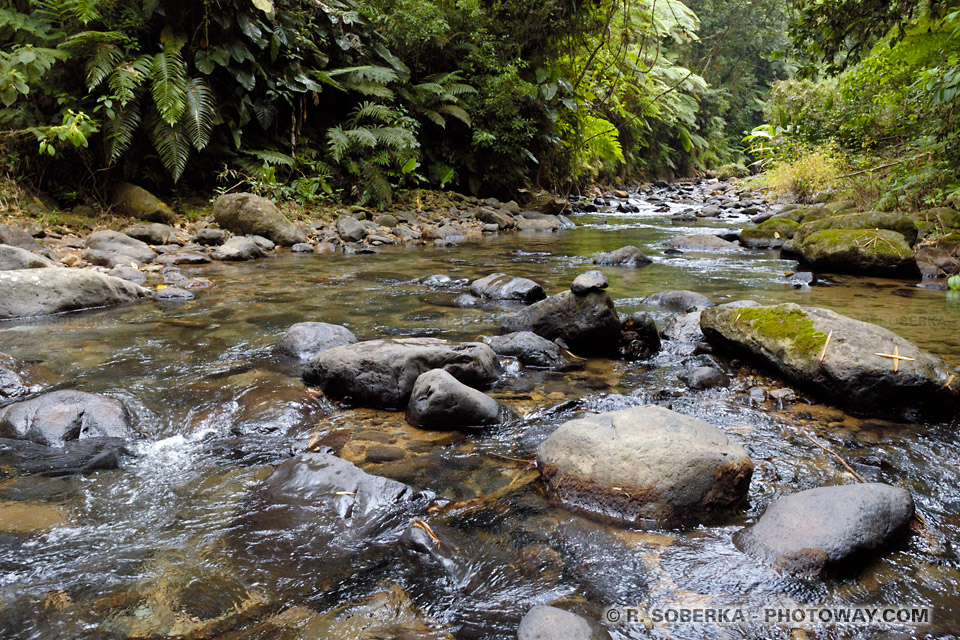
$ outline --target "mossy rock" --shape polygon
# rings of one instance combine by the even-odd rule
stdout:
[[[750,170],[745,165],[738,163],[732,163],[720,167],[716,172],[716,177],[720,180],[727,180],[731,178],[743,178],[750,175]]]
[[[113,209],[122,216],[153,222],[167,224],[173,224],[177,218],[168,205],[146,190],[138,186],[128,183],[120,183],[115,187],[112,203]]]
[[[770,367],[790,381],[820,397],[859,412],[875,414],[913,409],[926,413],[956,411],[960,393],[945,385],[952,377],[950,365],[924,351],[887,329],[847,317],[825,309],[784,304],[775,306],[735,308],[723,305],[702,311],[700,325],[705,337],[718,351],[746,357]],[[895,353],[912,360],[900,360],[894,370],[894,360],[883,355]]]
[[[817,205],[807,209],[804,216],[798,221],[802,224],[819,220],[836,215],[823,205]]]
[[[802,261],[817,269],[842,273],[850,273],[892,277],[917,277],[919,273],[914,253],[902,234],[887,230],[846,229],[826,229],[809,235],[801,241],[794,240]]]
[[[742,230],[740,237],[741,244],[745,247],[752,248],[780,248],[786,240],[792,238],[799,224],[793,220],[772,218],[762,223],[756,228]]]
[[[915,221],[899,213],[870,211],[866,212],[835,215],[817,220],[810,221],[806,219],[795,234],[795,241],[802,243],[809,236],[817,232],[827,230],[887,230],[896,232],[904,237],[909,245],[913,246],[917,241],[919,230]]]
[[[845,200],[847,199],[827,203],[824,207],[832,213],[838,213],[850,211],[856,209],[856,204],[851,200]]]
[[[774,220],[790,220],[799,223],[808,213],[813,207],[804,206],[788,207],[789,205],[783,208],[769,219]]]

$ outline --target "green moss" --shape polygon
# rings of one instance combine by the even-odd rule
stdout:
[[[866,212],[862,213],[836,215],[813,221],[806,220],[797,231],[797,240],[802,241],[808,236],[814,233],[825,230],[885,230],[894,231],[902,235],[911,246],[916,242],[918,235],[917,223],[913,220],[900,214],[892,212]]]
[[[784,236],[791,237],[797,228],[799,227],[799,223],[790,219],[772,218],[758,225],[757,229],[779,233]]]
[[[815,330],[813,323],[803,310],[793,305],[779,305],[770,307],[743,308],[729,311],[739,315],[739,322],[749,324],[752,330],[765,339],[770,339],[782,344],[789,345],[788,350],[802,357],[816,357],[822,349],[828,335]]]
[[[900,259],[912,257],[912,253],[901,234],[887,230],[849,229],[826,229],[809,235],[802,242],[804,251],[815,246],[819,249],[811,252],[817,254],[836,254],[842,252],[853,252],[866,257],[872,257],[883,258],[887,257]]]

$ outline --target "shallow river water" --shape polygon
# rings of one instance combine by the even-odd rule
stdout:
[[[503,306],[462,309],[450,303],[467,285],[429,288],[416,281],[435,272],[466,281],[497,271],[534,278],[550,293],[562,292],[597,252],[635,243],[656,261],[643,269],[604,268],[619,312],[651,310],[662,326],[670,314],[644,308],[641,298],[660,289],[693,289],[721,302],[742,299],[820,306],[887,327],[955,365],[960,364],[960,297],[902,281],[832,276],[826,285],[796,291],[782,277],[798,266],[764,250],[715,255],[666,255],[664,240],[708,227],[741,226],[739,220],[679,223],[638,199],[642,212],[575,215],[578,228],[556,234],[507,234],[454,248],[383,248],[377,255],[297,255],[284,251],[261,262],[184,268],[217,284],[193,301],[174,305],[149,304],[0,324],[0,351],[49,372],[57,387],[104,393],[121,398],[136,416],[138,438],[119,470],[61,478],[16,474],[0,465],[0,637],[25,639],[144,637],[251,638],[513,638],[521,615],[533,605],[552,602],[597,620],[609,605],[747,607],[884,603],[934,607],[933,624],[923,628],[884,626],[796,630],[753,622],[731,626],[654,623],[610,626],[614,638],[960,637],[960,438],[957,423],[921,424],[856,419],[828,406],[800,401],[785,407],[749,402],[748,388],[784,386],[759,372],[742,368],[730,389],[691,393],[676,378],[687,352],[671,342],[650,362],[584,361],[582,369],[561,373],[529,372],[513,365],[493,395],[516,411],[517,418],[477,437],[408,428],[400,413],[339,408],[303,386],[295,370],[275,359],[271,347],[290,324],[307,320],[347,325],[361,340],[394,336],[434,336],[463,341],[496,332]],[[562,422],[584,412],[625,408],[653,401],[717,425],[743,444],[756,464],[748,509],[724,525],[677,530],[633,530],[598,524],[558,508],[544,495],[529,464],[538,445]],[[317,582],[309,570],[291,573],[258,566],[230,542],[251,487],[308,444],[327,445],[365,470],[434,492],[443,508],[427,521],[467,559],[459,580],[422,572],[397,548],[377,562]],[[780,495],[813,487],[855,481],[836,460],[809,441],[807,432],[839,453],[866,479],[907,487],[925,523],[852,574],[813,582],[789,581],[738,552],[731,537]]]

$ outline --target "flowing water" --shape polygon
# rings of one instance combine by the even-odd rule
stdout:
[[[0,466],[0,636],[7,638],[219,637],[230,638],[513,638],[520,615],[531,606],[555,601],[596,620],[609,605],[740,606],[887,603],[935,607],[932,626],[816,629],[809,634],[759,624],[719,627],[673,624],[612,626],[613,637],[960,637],[960,442],[956,423],[918,424],[859,419],[804,399],[787,407],[752,404],[746,391],[755,384],[775,388],[777,381],[743,368],[730,389],[691,393],[675,378],[689,354],[681,345],[665,342],[664,352],[646,362],[591,360],[571,373],[529,372],[513,365],[493,395],[516,411],[517,418],[481,435],[424,432],[406,426],[401,413],[338,408],[302,385],[295,370],[277,361],[271,348],[288,325],[306,320],[346,324],[361,340],[393,336],[434,336],[463,341],[496,332],[503,306],[462,309],[451,304],[469,280],[497,271],[533,278],[552,293],[564,290],[596,252],[635,243],[656,261],[643,269],[604,268],[620,313],[644,309],[642,297],[664,289],[694,289],[720,302],[741,299],[820,306],[887,327],[955,365],[960,364],[960,298],[900,281],[831,276],[828,286],[793,290],[782,277],[797,266],[763,250],[709,255],[666,255],[662,243],[671,236],[742,224],[742,220],[679,222],[638,198],[641,213],[579,214],[577,229],[553,234],[507,234],[454,248],[385,248],[375,255],[280,255],[253,264],[213,264],[189,270],[218,284],[193,301],[174,305],[145,304],[0,325],[0,351],[49,373],[56,387],[106,393],[122,399],[136,416],[139,437],[118,470],[60,478],[17,474]],[[748,510],[725,525],[640,531],[594,523],[557,507],[542,493],[528,464],[538,445],[562,422],[584,412],[625,408],[653,401],[716,424],[743,444],[756,464]],[[271,558],[251,559],[230,540],[253,488],[279,463],[317,441],[364,469],[433,493],[446,510],[429,520],[435,533],[463,559],[455,574],[424,571],[394,544],[374,562],[318,581],[309,567],[295,572],[271,571]],[[804,436],[809,432],[845,457],[864,478],[910,488],[925,523],[853,574],[810,583],[785,579],[737,551],[731,537],[777,496],[817,486],[854,481],[838,462]],[[456,280],[447,287],[424,287],[417,279],[439,272]],[[686,208],[663,194],[673,212]],[[670,314],[652,310],[662,325]]]

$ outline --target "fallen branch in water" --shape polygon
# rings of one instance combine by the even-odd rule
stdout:
[[[820,448],[834,457],[861,483],[866,483],[867,481],[859,474],[838,454],[819,442],[803,429],[800,429],[801,433],[813,443]]]

